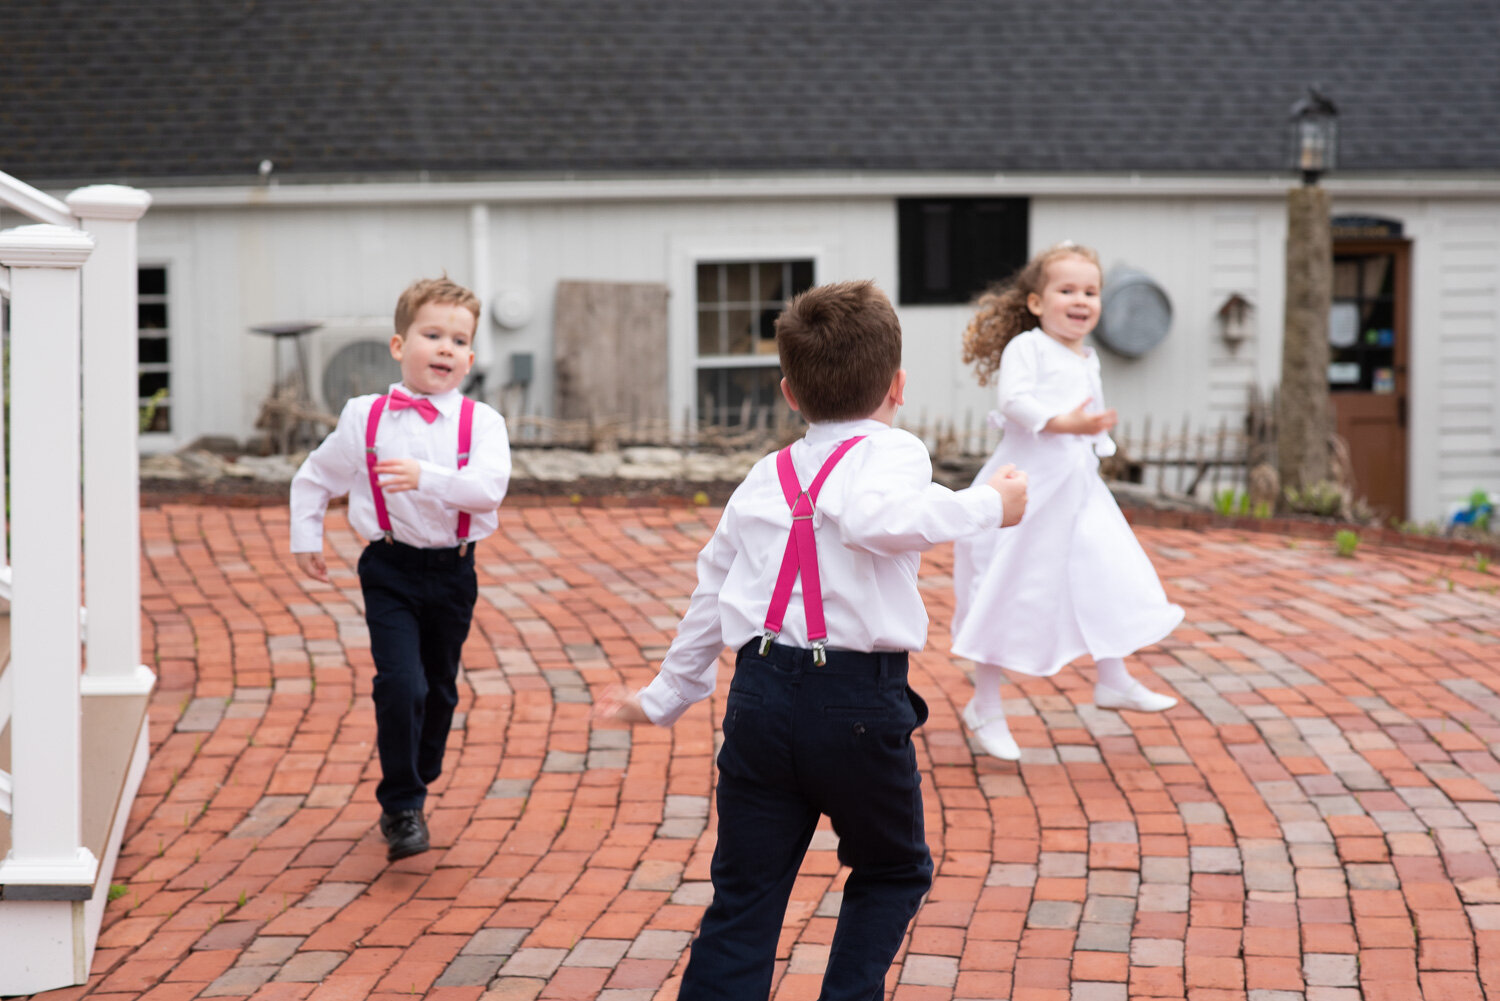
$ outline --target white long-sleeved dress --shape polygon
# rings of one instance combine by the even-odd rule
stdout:
[[[1107,434],[1088,436],[1043,431],[1046,422],[1091,398],[1090,410],[1104,408],[1099,359],[1091,348],[1082,356],[1037,328],[1016,336],[1003,351],[998,388],[999,410],[990,416],[1003,427],[1003,439],[974,482],[981,483],[1007,462],[1028,474],[1028,505],[1021,524],[1010,529],[973,535],[955,542],[953,654],[1033,676],[1048,676],[1084,653],[1097,659],[1125,656],[1168,635],[1185,617],[1181,608],[1168,601],[1154,569],[1097,471],[1100,457],[1114,454],[1115,446]]]

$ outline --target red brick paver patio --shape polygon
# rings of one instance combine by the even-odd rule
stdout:
[[[46,998],[446,999],[671,999],[709,886],[713,738],[728,666],[713,706],[696,707],[672,730],[591,728],[590,691],[649,677],[693,585],[693,558],[717,519],[716,509],[513,507],[502,510],[502,533],[479,547],[481,594],[446,775],[429,805],[436,851],[388,866],[374,824],[370,664],[353,567],[358,545],[338,515],[330,523],[334,588],[297,578],[285,550],[285,510],[176,506],[143,513],[147,656],[161,675],[151,714],[153,760],[133,813],[89,984]],[[917,739],[937,880],[888,983],[897,999],[1355,1001],[1500,997],[1500,759],[1500,575],[1479,560],[1369,547],[1341,560],[1330,543],[1239,532],[1141,528],[1140,535],[1188,623],[1140,659],[1184,701],[1164,717],[1101,712],[1090,706],[1091,672],[1078,669],[1006,690],[1024,757],[1019,766],[975,756],[956,719],[969,693],[965,664],[946,656],[951,549],[934,550],[923,566],[933,634],[913,673],[933,712]],[[815,998],[842,885],[831,832],[817,836],[794,894],[781,943],[776,999]]]

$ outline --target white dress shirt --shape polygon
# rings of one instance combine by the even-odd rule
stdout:
[[[915,651],[924,646],[929,621],[916,583],[921,551],[969,533],[997,529],[1003,516],[1000,494],[985,484],[956,492],[931,482],[931,461],[926,446],[913,435],[872,419],[814,424],[790,449],[798,480],[805,490],[839,442],[857,435],[867,435],[842,458],[823,485],[812,522],[816,538],[828,648],[858,651]],[[790,531],[791,519],[772,453],[758,462],[730,498],[714,534],[697,559],[698,586],[656,678],[639,693],[644,711],[653,722],[666,726],[715,689],[717,656],[725,646],[737,648],[762,632]],[[777,643],[809,648],[799,573]]]
[[[413,458],[421,465],[417,490],[383,493],[395,540],[420,548],[446,548],[458,545],[457,526],[459,511],[470,512],[469,540],[477,541],[493,533],[498,526],[497,509],[506,493],[511,472],[511,460],[504,417],[484,403],[475,402],[469,460],[462,470],[457,469],[458,430],[462,396],[457,389],[429,398],[440,415],[429,425],[413,407],[392,412],[388,403],[379,420],[376,441],[378,458]],[[377,393],[349,399],[333,432],[310,454],[293,479],[290,490],[291,552],[321,552],[324,514],[331,497],[349,494],[349,523],[367,541],[383,537],[372,499],[365,444],[367,419]],[[422,397],[397,383],[391,386],[415,398]]]

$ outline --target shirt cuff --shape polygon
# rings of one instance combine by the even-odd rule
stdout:
[[[986,483],[956,491],[969,515],[980,528],[998,528],[1003,520],[1003,500],[999,492]]]
[[[653,724],[664,727],[670,726],[692,706],[693,702],[684,700],[660,674],[651,683],[639,690],[638,695],[642,709]]]
[[[290,525],[290,551],[294,554],[310,552],[321,553],[323,549],[323,529],[321,516],[317,522],[308,524],[295,521]]]
[[[445,496],[453,476],[457,473],[456,469],[448,468],[423,460],[419,460],[420,474],[417,490],[419,494],[436,496],[440,499]]]
[[[1004,415],[1036,434],[1041,433],[1049,420],[1058,414],[1050,412],[1038,402],[1028,399],[1014,399],[1002,408]]]

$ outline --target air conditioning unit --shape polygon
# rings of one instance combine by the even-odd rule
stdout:
[[[321,328],[307,335],[308,388],[313,401],[326,412],[337,415],[350,397],[381,392],[400,379],[400,366],[390,355],[391,324],[388,318],[357,318],[326,319]]]

